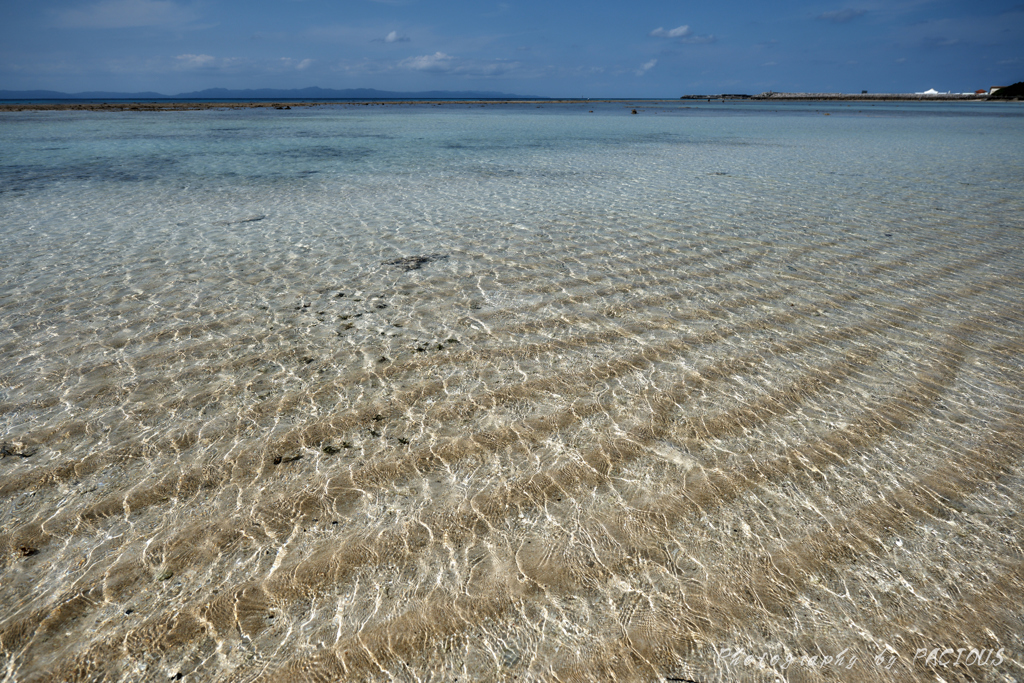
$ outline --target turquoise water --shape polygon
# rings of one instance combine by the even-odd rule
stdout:
[[[279,110],[0,113],[0,441],[0,680],[538,680],[940,680],[1018,680],[1023,676],[1021,523],[1024,372],[1021,308],[1024,110],[1015,104],[597,103],[353,105]],[[964,649],[959,662],[927,658],[935,648]]]

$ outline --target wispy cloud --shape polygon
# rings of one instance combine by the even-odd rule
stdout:
[[[961,44],[961,40],[959,38],[944,36],[929,36],[922,42],[926,47],[941,48],[952,47]]]
[[[205,54],[183,54],[175,57],[179,68],[193,69],[198,68],[211,68],[217,66],[218,60],[213,56]]]
[[[695,35],[692,30],[688,25],[683,25],[672,29],[667,29],[660,27],[650,32],[649,35],[653,37],[667,38],[688,43],[710,43],[715,41],[714,35]]]
[[[658,28],[650,32],[649,36],[671,38],[678,38],[690,36],[693,33],[688,25],[684,25],[673,29],[667,30],[661,27]]]
[[[657,59],[652,59],[644,64],[635,72],[637,76],[642,76],[648,71],[654,67],[657,63]]]
[[[694,44],[708,44],[716,42],[716,36],[708,34],[710,35],[694,35],[683,38],[682,42]]]
[[[281,58],[281,64],[287,68],[293,68],[297,70],[304,70],[313,64],[314,60],[308,58],[300,61],[290,58]]]
[[[443,72],[451,70],[455,58],[442,52],[437,52],[432,55],[426,55],[408,58],[398,63],[400,67],[406,68],[419,71],[438,72]]]
[[[435,52],[435,54],[412,57],[398,61],[397,68],[432,73],[441,73],[475,77],[486,77],[505,76],[513,73],[520,77],[529,77],[535,74],[521,62],[500,60],[476,60],[459,58],[442,52]]]
[[[411,42],[410,38],[406,36],[400,36],[394,29],[383,38],[376,38],[371,42],[397,43],[395,42]]]
[[[196,12],[190,7],[180,5],[170,0],[103,0],[78,9],[68,9],[57,13],[57,24],[69,28],[131,28],[151,26],[177,27],[193,22],[197,17]]]
[[[831,11],[822,13],[816,17],[818,20],[827,21],[833,23],[847,23],[865,14],[867,10],[861,9],[844,8],[844,9]]]
[[[246,69],[252,69],[255,65],[249,60],[236,57],[226,57],[220,58],[206,54],[183,54],[175,57],[175,69],[180,70],[204,70],[211,71],[218,70],[235,72]]]

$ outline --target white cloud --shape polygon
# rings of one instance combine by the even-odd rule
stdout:
[[[463,59],[441,52],[437,52],[432,55],[427,55],[412,57],[399,61],[396,66],[403,69],[435,73],[443,73],[471,77],[483,77],[506,76],[510,74],[525,78],[539,75],[535,69],[530,69],[521,62],[516,61],[494,60],[487,61],[481,60]]]
[[[442,52],[437,52],[432,55],[427,55],[408,58],[399,62],[399,66],[415,70],[422,71],[442,72],[452,70],[453,62],[453,57]]]
[[[297,61],[291,58],[281,58],[281,63],[287,68],[293,68],[297,70],[304,70],[313,64],[314,60],[308,58],[300,61]]]
[[[652,59],[646,63],[641,66],[636,72],[636,76],[642,76],[649,70],[655,66],[657,62],[657,59]]]
[[[695,35],[687,24],[672,29],[667,30],[662,27],[657,28],[649,33],[649,36],[673,39],[677,40],[681,42],[698,44],[705,43],[711,43],[715,41],[714,35]]]
[[[184,54],[176,56],[180,68],[206,68],[215,66],[217,61],[214,56],[203,54],[198,55],[192,54]]]
[[[103,0],[79,9],[70,9],[58,13],[58,24],[64,27],[75,28],[129,28],[151,26],[180,26],[196,20],[196,14],[191,8],[182,6],[170,0]]]
[[[825,12],[817,16],[817,19],[834,23],[846,23],[865,14],[867,10],[846,8],[846,9]]]
[[[688,25],[684,25],[673,29],[667,30],[661,27],[651,31],[649,35],[657,37],[676,38],[691,36],[692,31]]]
[[[411,42],[410,38],[406,36],[400,36],[394,29],[383,38],[375,38],[370,41],[373,42],[377,42],[392,43]]]

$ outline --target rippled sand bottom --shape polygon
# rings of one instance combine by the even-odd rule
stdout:
[[[485,218],[442,245],[425,233],[372,242],[355,271],[304,247],[268,252],[197,245],[193,260],[170,233],[159,248],[148,244],[125,272],[117,243],[61,266],[67,277],[25,284],[21,307],[5,308],[0,499],[0,678],[7,681],[253,681],[418,680],[650,681],[1021,680],[1024,676],[1022,509],[1024,425],[1024,310],[1020,226],[939,215],[889,226],[852,217],[842,226],[783,220],[769,211],[712,228],[635,215],[561,216],[522,227]],[[284,219],[237,210],[231,230],[271,230]]]

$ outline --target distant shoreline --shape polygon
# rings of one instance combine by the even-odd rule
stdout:
[[[143,101],[139,102],[125,101],[106,102],[12,103],[0,103],[0,111],[66,111],[71,110],[94,111],[180,111],[215,109],[236,109],[259,108],[287,109],[297,107],[399,105],[490,105],[513,104],[548,104],[614,102],[677,102],[678,100],[660,100],[564,99],[558,100],[508,99],[504,100],[486,99],[467,100],[455,99],[420,100],[416,99],[376,100],[255,101]]]
[[[776,93],[772,92],[749,97],[749,99],[761,101],[905,101],[910,102],[933,101],[988,101],[991,97],[987,94],[974,94],[950,93],[928,94],[864,93],[860,94],[825,93]]]
[[[0,112],[39,111],[138,111],[149,112],[263,108],[282,109],[328,106],[451,105],[556,104],[631,103],[635,104],[699,101],[813,102],[817,101],[902,102],[954,102],[1019,101],[1012,99],[970,94],[849,94],[805,93],[763,93],[758,95],[687,95],[677,99],[607,98],[589,99],[577,98],[555,99],[443,99],[431,100],[409,99],[280,101],[129,101],[97,102],[28,102],[4,103],[0,99]]]

